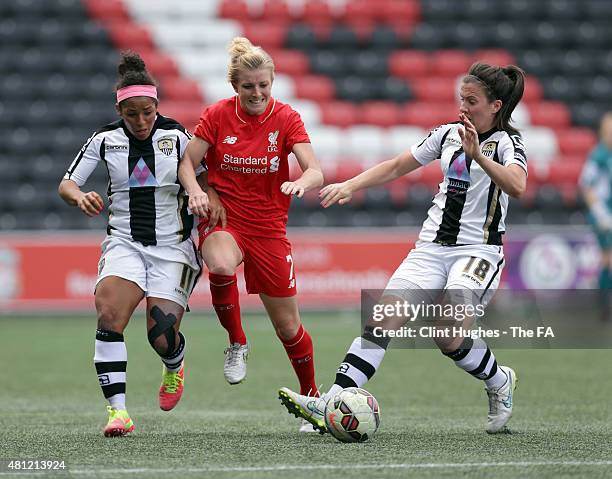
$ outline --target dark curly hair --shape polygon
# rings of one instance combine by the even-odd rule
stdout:
[[[138,53],[131,51],[125,51],[121,53],[121,61],[118,66],[119,79],[115,87],[115,91],[131,85],[150,85],[157,86],[157,83],[147,71],[145,63]]]

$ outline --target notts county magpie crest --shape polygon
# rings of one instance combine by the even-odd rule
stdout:
[[[174,149],[174,142],[169,138],[163,138],[159,140],[158,139],[157,145],[160,151],[162,151],[166,156],[170,156],[172,153]]]
[[[481,148],[481,152],[485,157],[489,158],[493,157],[497,147],[497,142],[495,142],[489,141],[484,143]]]

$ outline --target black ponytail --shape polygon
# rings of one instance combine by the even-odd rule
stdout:
[[[509,65],[505,67],[494,66],[476,62],[469,68],[468,75],[462,80],[466,83],[475,82],[481,83],[489,102],[492,102],[498,99],[502,101],[502,106],[496,115],[494,124],[498,129],[507,131],[513,135],[519,132],[510,124],[512,120],[511,115],[521,99],[524,93],[525,73],[522,69],[514,65]]]

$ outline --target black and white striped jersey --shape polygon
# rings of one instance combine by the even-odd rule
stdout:
[[[94,133],[86,142],[70,166],[64,178],[75,181],[81,188],[101,161],[106,166],[109,178],[108,190],[109,206],[108,234],[133,240],[146,245],[169,245],[179,243],[189,238],[194,224],[193,216],[187,212],[187,197],[178,180],[178,163],[191,136],[185,128],[174,120],[158,114],[150,137],[142,141],[134,137],[127,129],[123,120],[109,124]]]
[[[419,239],[426,241],[449,245],[502,244],[502,236],[505,231],[505,221],[508,205],[508,195],[499,188],[475,161],[465,155],[458,130],[462,123],[457,122],[443,125],[431,131],[428,137],[419,143],[412,146],[411,151],[418,162],[424,165],[441,158],[441,167],[444,176],[420,233]],[[521,136],[497,129],[493,129],[485,133],[478,135],[483,155],[503,165],[518,164],[527,171],[527,160]]]

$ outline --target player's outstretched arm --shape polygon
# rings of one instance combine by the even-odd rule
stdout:
[[[203,159],[209,147],[207,142],[194,135],[189,142],[181,159],[179,164],[178,177],[180,182],[183,186],[189,196],[188,206],[192,213],[198,216],[206,217],[208,210],[208,197],[199,184],[196,175],[196,170]]]
[[[287,195],[295,195],[300,199],[306,191],[319,187],[325,182],[320,164],[315,155],[311,143],[299,143],[294,145],[292,150],[295,155],[303,173],[300,177],[294,181],[284,182],[281,186],[281,191]]]
[[[81,190],[77,183],[72,180],[67,179],[63,179],[59,185],[58,192],[61,198],[68,204],[72,206],[76,206],[88,216],[92,217],[97,215],[104,209],[104,204],[100,195],[96,191],[91,191],[86,193]]]
[[[353,192],[372,186],[381,185],[396,179],[422,166],[414,157],[410,150],[406,150],[390,160],[385,161],[375,166],[344,182],[332,184],[328,185],[321,189],[319,196],[321,200],[321,205],[326,208],[336,203],[343,205],[347,203],[351,200]]]

